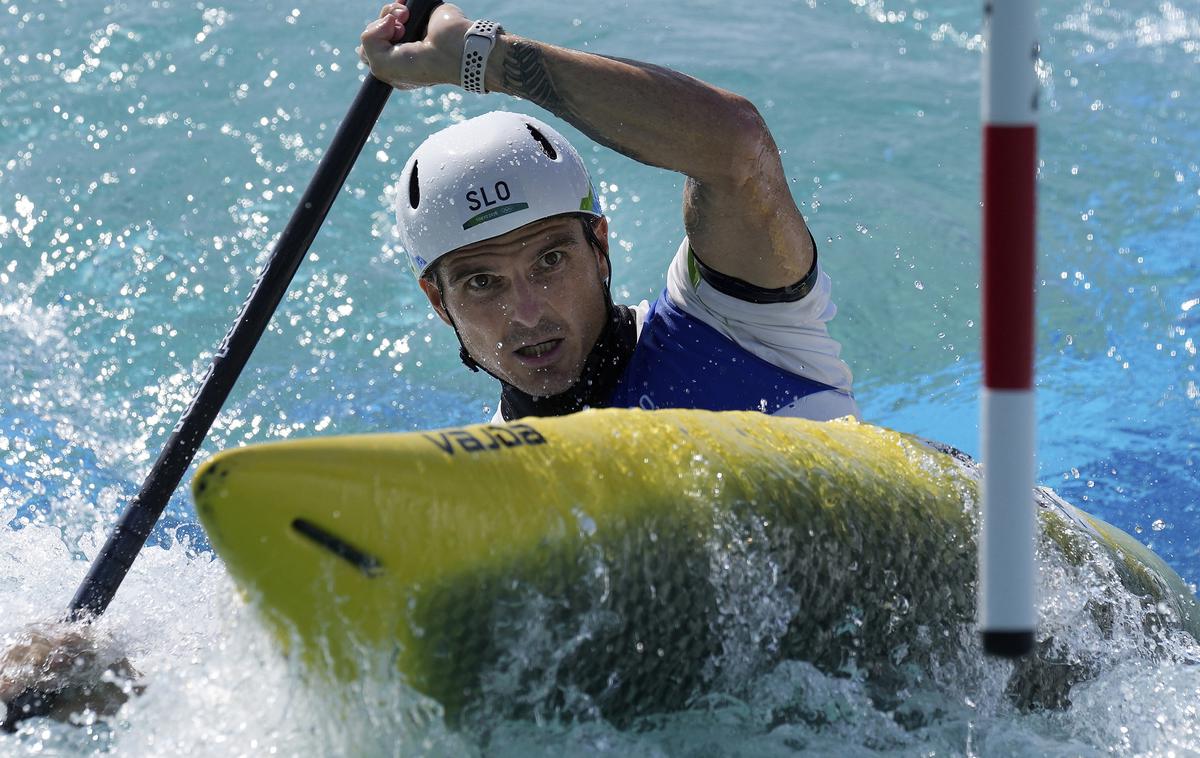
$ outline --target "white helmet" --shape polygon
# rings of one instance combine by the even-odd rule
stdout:
[[[413,154],[403,169],[397,189],[395,204],[399,234],[414,274],[419,278],[441,257],[464,246],[495,237],[535,221],[566,213],[600,216],[600,209],[582,158],[561,134],[536,118],[511,112],[492,112],[449,127],[430,136]]]

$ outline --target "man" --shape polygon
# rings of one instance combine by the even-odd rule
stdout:
[[[567,121],[597,141],[639,161],[686,174],[683,222],[687,236],[667,271],[667,287],[655,303],[629,308],[611,303],[608,229],[579,154],[558,132],[536,118],[497,111],[431,135],[416,151],[401,172],[396,201],[397,226],[410,264],[434,310],[458,335],[467,367],[484,370],[501,382],[500,419],[569,413],[588,407],[690,407],[714,410],[755,410],[824,420],[858,413],[851,391],[851,376],[825,326],[835,313],[828,277],[819,269],[815,244],[791,196],[772,135],[755,109],[746,99],[661,67],[563,49],[508,34],[493,22],[468,20],[455,5],[435,9],[423,42],[399,44],[409,12],[403,3],[392,3],[363,31],[360,53],[376,77],[399,88],[458,83],[468,90],[501,92],[528,99]]]
[[[499,379],[502,388],[499,418],[551,415],[602,406],[678,407],[755,410],[823,419],[856,414],[850,375],[824,325],[834,314],[829,281],[817,264],[815,244],[791,197],[774,142],[757,111],[747,100],[661,67],[570,51],[509,35],[488,22],[473,24],[452,4],[436,9],[423,42],[399,45],[409,13],[402,3],[392,3],[363,31],[360,52],[377,77],[400,88],[445,83],[521,96],[565,119],[590,137],[639,161],[685,173],[684,240],[667,273],[667,288],[654,304],[614,306],[609,289],[608,229],[579,154],[556,130],[536,119],[509,113],[491,113],[438,132],[418,148],[401,173],[396,205],[399,230],[418,282],[440,317],[458,333],[464,362]],[[61,692],[59,717],[83,703],[102,714],[113,711],[137,686],[132,665],[104,652],[90,626],[34,624],[12,638],[0,659],[0,698],[6,701],[30,686]]]

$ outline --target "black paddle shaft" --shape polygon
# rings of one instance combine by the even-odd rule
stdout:
[[[136,496],[131,500],[70,602],[68,619],[76,620],[97,616],[107,608],[197,452],[279,304],[387,102],[392,87],[368,74],[347,114],[233,324],[216,351],[212,363]],[[9,702],[2,728],[10,732],[19,720],[48,712],[54,694],[27,690]],[[423,39],[430,15],[442,0],[407,0],[410,16],[402,43]]]
[[[270,256],[233,325],[220,344],[199,389],[176,426],[137,495],[130,502],[69,605],[71,619],[103,613],[164,510],[273,315],[379,117],[393,88],[368,75]],[[430,14],[441,0],[409,0],[410,19],[402,42],[422,39]]]

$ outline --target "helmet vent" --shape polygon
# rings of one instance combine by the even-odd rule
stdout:
[[[414,209],[418,207],[420,200],[420,194],[418,178],[418,164],[414,161],[410,176],[408,189],[410,206]]]
[[[548,157],[552,160],[557,160],[558,156],[557,152],[550,141],[537,129],[530,123],[525,125],[533,137],[539,144]]]

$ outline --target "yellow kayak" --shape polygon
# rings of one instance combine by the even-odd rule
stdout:
[[[569,416],[414,433],[300,439],[224,451],[203,464],[192,485],[198,514],[219,557],[288,650],[324,680],[351,681],[382,651],[406,683],[441,702],[451,718],[473,703],[484,688],[522,690],[510,680],[538,678],[558,693],[581,693],[606,715],[676,709],[729,672],[765,659],[796,658],[830,671],[852,668],[883,679],[906,666],[923,664],[973,623],[975,596],[978,473],[968,459],[912,437],[848,420],[823,423],[744,412],[593,410]],[[1143,598],[1162,625],[1200,635],[1198,602],[1176,573],[1129,535],[1068,505],[1048,490],[1037,490],[1043,550],[1065,564],[1090,566],[1127,597]]]

